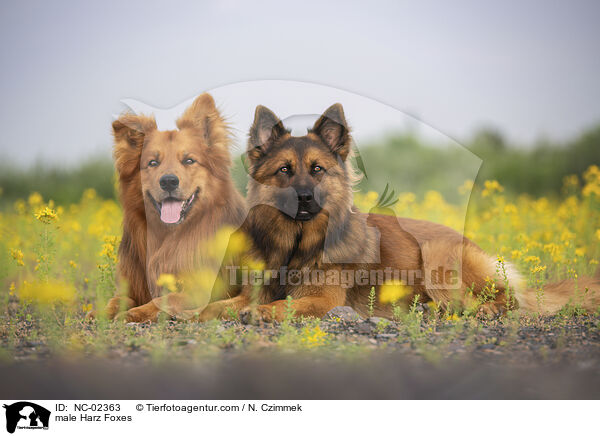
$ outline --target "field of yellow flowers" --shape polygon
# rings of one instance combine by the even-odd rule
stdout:
[[[198,329],[188,324],[178,326],[169,320],[157,327],[123,326],[100,320],[92,326],[85,322],[84,314],[91,309],[102,306],[120,287],[116,274],[117,252],[120,236],[121,208],[115,200],[99,198],[92,189],[86,190],[78,204],[60,205],[35,193],[15,203],[0,214],[0,245],[2,289],[0,293],[0,336],[2,340],[1,357],[9,360],[24,355],[20,346],[25,339],[50,353],[105,353],[121,344],[133,349],[142,349],[155,358],[173,355],[172,340],[183,337],[196,344],[201,339],[209,346],[202,347],[202,352],[229,347],[236,344],[264,344],[302,349],[317,349],[340,341],[316,320],[309,320],[298,326],[283,325],[278,332],[269,331],[265,339],[259,330],[241,330],[239,326],[224,330],[215,322]],[[575,175],[565,178],[562,198],[535,198],[507,193],[497,181],[486,181],[480,187],[467,180],[459,190],[464,199],[462,204],[449,204],[438,192],[430,191],[421,200],[411,193],[400,193],[392,209],[396,215],[430,220],[444,224],[464,233],[488,252],[516,265],[533,287],[543,292],[544,283],[560,279],[594,274],[600,260],[600,168],[591,165],[581,178]],[[400,340],[406,335],[413,339],[437,328],[424,326],[422,315],[389,333],[391,325],[380,319],[373,324],[373,333]],[[378,193],[368,192],[355,194],[355,204],[367,212],[377,203]],[[455,325],[472,322],[455,314],[441,321]]]

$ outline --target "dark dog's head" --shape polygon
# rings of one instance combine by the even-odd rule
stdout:
[[[264,106],[257,106],[255,114],[255,118],[249,134],[248,153],[251,179],[248,188],[248,200],[250,205],[265,204],[275,207],[291,219],[298,221],[311,221],[325,212],[330,215],[351,209],[352,202],[352,171],[348,160],[351,150],[351,139],[341,104],[335,104],[324,112],[305,136],[298,137],[292,136],[276,115]]]
[[[121,178],[123,207],[129,207],[128,201],[139,201],[139,196],[146,203],[146,214],[155,214],[163,224],[176,225],[207,208],[213,207],[216,202],[222,201],[222,192],[221,185],[229,180],[230,159],[228,150],[229,134],[225,123],[215,106],[213,98],[208,94],[203,94],[198,97],[177,122],[178,130],[166,131],[159,131],[153,118],[135,115],[124,115],[113,123],[116,146],[115,151],[117,166]],[[128,171],[139,177],[139,181],[123,180]],[[132,191],[129,195],[124,190]]]

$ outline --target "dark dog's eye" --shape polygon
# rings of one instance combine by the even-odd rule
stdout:
[[[159,164],[160,163],[156,160],[150,160],[148,164],[149,167],[157,167]]]
[[[196,160],[189,158],[187,158],[183,160],[183,164],[186,165],[190,165],[196,162],[194,161]]]
[[[279,171],[282,173],[287,173],[285,174],[289,173],[289,168],[288,166],[284,166],[279,169]]]
[[[316,173],[321,172],[323,170],[321,166],[317,165],[316,164],[313,168],[313,172]]]

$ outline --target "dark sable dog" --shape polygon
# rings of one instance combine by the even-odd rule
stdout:
[[[285,315],[287,296],[291,296],[296,315],[321,317],[337,305],[350,305],[364,314],[367,310],[371,286],[379,294],[382,284],[381,272],[390,271],[404,281],[405,301],[411,301],[417,294],[421,302],[434,301],[444,306],[452,302],[468,305],[483,301],[482,310],[497,314],[508,307],[538,310],[534,291],[526,289],[523,280],[511,265],[504,265],[505,273],[497,274],[497,260],[481,250],[476,244],[449,228],[435,223],[379,214],[366,214],[358,212],[353,205],[352,187],[356,180],[350,163],[351,139],[342,106],[336,103],[325,111],[305,136],[293,137],[271,110],[258,106],[249,136],[248,151],[250,176],[247,201],[251,209],[243,228],[253,243],[251,255],[261,260],[266,270],[278,271],[279,277],[263,285],[258,293],[258,305],[252,313],[264,320],[281,320]],[[250,287],[246,286],[238,297],[210,304],[201,314],[200,319],[227,316],[231,309],[242,310],[242,317],[249,313]],[[557,310],[571,298],[575,287],[573,281],[564,281],[545,287],[545,310],[552,312]],[[581,302],[585,308],[595,308],[598,304],[600,279],[579,278],[578,287],[590,289]],[[392,306],[378,304],[378,294],[373,308],[376,315],[391,317]],[[349,270],[353,275],[353,282],[343,287],[340,280]],[[300,272],[302,277],[280,279],[286,271]],[[411,272],[413,280],[408,280],[398,272]],[[491,287],[489,278],[494,278],[495,284]]]

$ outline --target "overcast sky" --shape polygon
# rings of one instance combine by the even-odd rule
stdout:
[[[131,98],[159,108],[173,107],[204,91],[240,82],[271,79],[309,82],[328,86],[367,97],[419,118],[425,124],[461,141],[480,125],[495,125],[514,141],[528,144],[541,136],[565,139],[600,121],[600,25],[600,1],[504,1],[402,2],[270,2],[231,0],[219,2],[197,2],[103,1],[90,2],[4,1],[0,7],[0,45],[2,65],[0,128],[0,154],[20,163],[43,161],[74,163],[95,152],[111,153],[110,121],[124,109],[121,99]],[[372,111],[358,104],[349,117],[355,120],[371,118],[369,133],[389,128],[389,124],[378,125]],[[256,95],[240,93],[241,107],[230,93],[223,109],[256,106]],[[324,101],[312,106],[306,103],[298,113],[322,112]],[[272,94],[275,88],[267,84],[264,89]],[[271,98],[273,106],[286,106]]]

